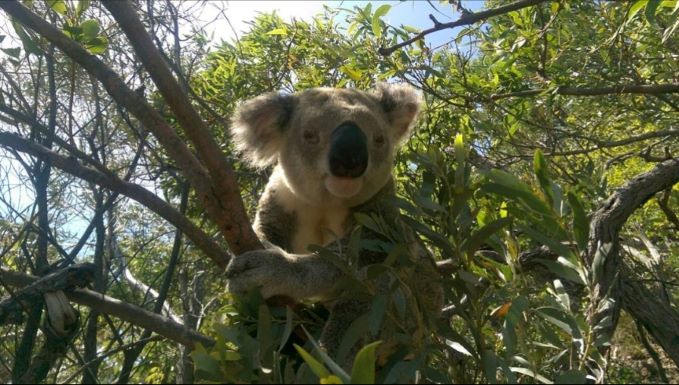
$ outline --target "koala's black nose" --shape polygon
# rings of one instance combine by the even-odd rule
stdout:
[[[367,168],[368,160],[367,140],[366,136],[358,126],[352,122],[346,122],[338,126],[332,134],[330,140],[329,160],[330,172],[335,176],[356,178],[362,175]]]

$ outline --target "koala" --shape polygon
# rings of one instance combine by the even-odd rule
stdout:
[[[436,287],[438,279],[433,261],[401,223],[398,210],[392,201],[396,191],[392,174],[395,153],[409,134],[419,111],[421,98],[417,91],[406,85],[380,84],[370,92],[352,89],[315,88],[290,95],[269,93],[247,101],[237,109],[230,130],[235,145],[249,164],[262,168],[275,165],[259,204],[254,224],[255,230],[267,249],[248,252],[234,257],[227,266],[228,290],[239,295],[257,286],[265,298],[283,297],[298,301],[322,302],[331,312],[320,339],[321,344],[331,355],[336,354],[346,330],[356,318],[370,310],[370,299],[351,296],[342,284],[347,273],[342,264],[309,250],[310,244],[330,248],[340,260],[347,257],[349,237],[358,225],[354,217],[357,213],[379,217],[396,228],[408,241],[409,255],[416,261],[415,278],[431,307],[440,309],[442,291]],[[361,248],[356,259],[356,271],[385,261],[389,252],[373,248]],[[384,234],[363,227],[361,234],[364,239],[386,241]],[[378,292],[387,292],[391,284],[383,279],[376,286]]]

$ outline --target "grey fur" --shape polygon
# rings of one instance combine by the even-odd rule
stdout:
[[[400,144],[407,136],[417,115],[421,101],[418,93],[408,86],[382,84],[372,92],[344,89],[319,88],[284,97],[273,94],[264,95],[247,102],[239,109],[232,124],[231,133],[239,148],[255,167],[278,162],[260,201],[255,226],[258,235],[270,244],[268,249],[250,252],[234,257],[227,268],[228,288],[233,293],[243,293],[254,287],[259,287],[264,297],[285,296],[297,301],[313,300],[322,301],[331,308],[331,314],[321,338],[322,345],[332,354],[337,353],[345,331],[352,321],[369,309],[369,302],[344,295],[340,283],[345,273],[337,264],[306,250],[308,244],[320,244],[334,251],[341,258],[345,258],[349,235],[356,226],[353,214],[360,213],[371,216],[378,216],[398,230],[409,242],[413,258],[424,260],[415,280],[426,281],[425,289],[431,297],[432,307],[438,307],[442,299],[433,262],[401,223],[398,210],[390,200],[395,194],[392,175],[393,158]],[[347,121],[355,122],[369,138],[369,164],[361,179],[359,192],[348,197],[335,195],[328,186],[327,152],[330,133],[340,124]],[[362,249],[358,257],[357,269],[384,261],[387,253]],[[387,241],[382,235],[363,228],[363,238]],[[379,291],[387,292],[390,282],[378,282]],[[357,343],[348,354],[355,353]]]

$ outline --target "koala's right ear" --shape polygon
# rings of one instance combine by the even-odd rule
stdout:
[[[285,141],[284,130],[292,114],[294,103],[293,96],[274,93],[268,93],[249,100],[238,107],[231,122],[230,133],[238,151],[242,153],[248,163],[256,167],[265,167],[272,164],[277,160],[277,156]]]

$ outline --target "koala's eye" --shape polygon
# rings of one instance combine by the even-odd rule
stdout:
[[[383,135],[379,135],[374,138],[375,145],[383,145],[385,142],[385,137]]]
[[[316,144],[319,142],[319,138],[314,131],[306,130],[303,133],[303,138],[305,142],[312,144]]]

